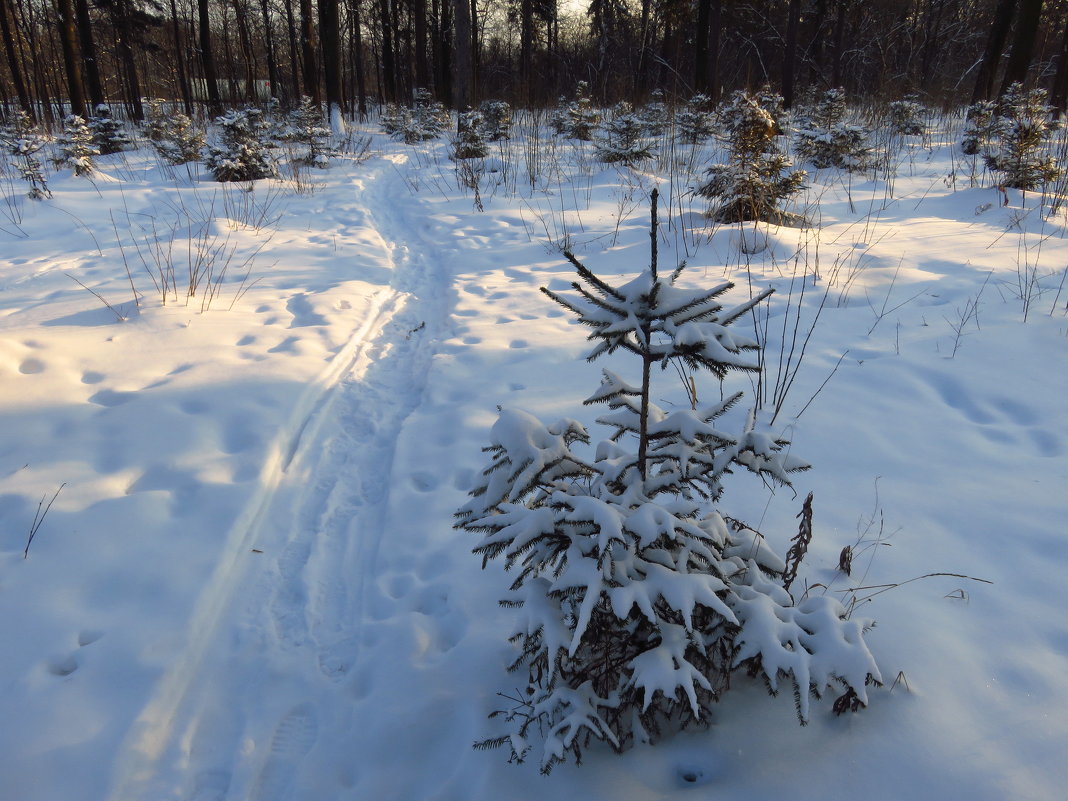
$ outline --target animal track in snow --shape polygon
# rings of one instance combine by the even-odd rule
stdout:
[[[35,374],[43,372],[46,368],[46,364],[42,360],[34,358],[27,358],[19,365],[19,371],[24,374]]]
[[[289,327],[294,328],[326,325],[327,321],[322,315],[314,311],[311,303],[304,294],[296,294],[287,303],[286,308],[293,317]]]
[[[137,393],[126,391],[120,391],[109,389],[104,389],[99,391],[90,397],[89,401],[94,404],[106,407],[115,407],[126,403],[134,399]]]
[[[424,471],[419,471],[410,476],[411,483],[416,489],[422,492],[430,492],[436,489],[440,484],[440,479],[431,473]]]

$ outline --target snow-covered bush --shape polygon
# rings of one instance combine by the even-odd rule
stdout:
[[[14,160],[21,177],[31,185],[27,195],[30,199],[39,200],[52,197],[40,160],[34,155],[43,147],[44,139],[38,133],[32,120],[26,112],[20,109],[14,112],[9,124],[0,129],[0,141],[7,152]]]
[[[638,115],[643,127],[643,133],[649,136],[661,136],[667,129],[671,121],[670,111],[664,101],[664,94],[662,90],[657,89],[652,92],[651,100],[638,111]]]
[[[277,170],[269,151],[269,128],[260,109],[249,108],[241,110],[231,110],[214,120],[221,130],[221,144],[209,148],[206,163],[216,180],[220,182],[250,181],[277,175]]]
[[[662,408],[651,401],[652,367],[678,363],[723,379],[732,371],[755,371],[757,342],[729,328],[769,295],[768,290],[729,310],[718,302],[731,283],[692,292],[676,285],[685,265],[661,277],[656,258],[656,193],[654,189],[650,268],[626,283],[611,286],[566,252],[578,275],[570,294],[542,291],[592,329],[590,360],[620,351],[637,357],[641,379],[637,385],[608,370],[587,404],[606,404],[609,410],[597,420],[613,433],[593,449],[592,459],[578,452],[591,438],[581,423],[568,418],[546,425],[525,411],[503,409],[491,432],[490,462],[457,515],[457,526],[481,537],[474,551],[487,563],[499,559],[514,578],[501,606],[515,610],[516,622],[510,638],[518,651],[510,669],[520,675],[510,707],[494,714],[504,731],[476,745],[483,748],[505,747],[518,762],[534,751],[544,772],[573,755],[577,762],[591,740],[603,740],[619,752],[638,742],[654,742],[676,729],[708,723],[712,706],[740,671],[763,678],[771,691],[792,683],[800,721],[810,716],[810,696],[831,689],[845,690],[839,708],[865,705],[867,685],[881,678],[864,640],[865,621],[849,619],[841,603],[826,594],[793,598],[788,590],[804,548],[794,548],[784,561],[752,529],[732,524],[719,509],[727,474],[745,469],[763,480],[789,485],[791,473],[808,467],[750,413],[739,434],[728,433],[715,425],[741,398],[740,392],[698,408]]]
[[[780,149],[776,142],[777,125],[771,114],[752,96],[745,92],[737,92],[720,113],[721,135],[725,138],[729,156],[728,163],[714,165],[707,170],[707,180],[697,188],[696,193],[714,202],[710,213],[713,219],[726,223],[757,220],[780,224],[799,221],[798,217],[788,215],[778,208],[781,203],[802,189],[806,173],[802,170],[789,170],[793,163]]]
[[[204,132],[186,115],[180,112],[164,115],[158,101],[152,101],[149,108],[149,120],[145,131],[151,145],[163,161],[171,165],[179,165],[198,161],[206,144]]]
[[[997,111],[997,103],[993,101],[978,101],[967,108],[965,115],[966,125],[963,133],[961,145],[962,150],[965,155],[975,156],[980,154],[989,147],[991,141],[997,137],[999,122]]]
[[[594,141],[597,158],[604,163],[620,163],[631,167],[652,156],[652,147],[645,139],[646,125],[634,111],[631,105],[624,101],[613,107],[610,119],[604,123],[599,134]]]
[[[396,139],[412,144],[437,138],[447,130],[450,124],[450,114],[440,102],[434,101],[432,96],[426,89],[415,89],[413,95],[413,104],[411,108],[388,104],[383,111],[380,121],[384,132]]]
[[[998,138],[983,155],[987,168],[998,174],[999,184],[1006,187],[1028,190],[1037,188],[1060,177],[1062,170],[1047,149],[1049,139],[1059,124],[1052,117],[1053,110],[1047,103],[1047,92],[1042,89],[1024,90],[1020,84],[1013,84],[1002,99],[997,130]]]
[[[56,140],[58,155],[53,161],[58,168],[70,167],[76,176],[82,176],[91,174],[95,168],[93,157],[100,153],[93,143],[93,135],[83,117],[71,114],[64,119],[64,127],[61,134]]]
[[[88,125],[93,137],[93,143],[101,155],[109,155],[122,151],[131,144],[131,140],[120,121],[112,117],[110,108],[104,104],[97,104],[94,115],[89,118]]]
[[[901,100],[889,102],[887,106],[887,125],[891,134],[901,136],[922,136],[926,134],[927,128],[925,121],[926,109],[913,97],[907,97]]]
[[[798,156],[818,168],[835,167],[856,171],[867,169],[871,164],[871,149],[868,143],[870,132],[866,127],[848,121],[844,92],[840,89],[831,89],[826,91],[799,121],[795,148]]]
[[[467,111],[459,114],[458,118],[457,131],[452,141],[452,157],[459,160],[483,158],[487,155],[488,151],[487,145],[483,135],[483,117],[479,111]]]
[[[600,113],[593,106],[587,82],[581,80],[576,87],[576,95],[574,100],[569,102],[565,98],[561,97],[550,119],[555,134],[584,141],[591,141],[601,118]]]
[[[302,96],[300,104],[290,112],[284,127],[283,140],[301,147],[302,152],[294,157],[294,161],[298,164],[316,167],[323,169],[329,167],[329,159],[334,153],[330,146],[331,130],[325,126],[322,111],[309,96]]]
[[[715,133],[716,125],[716,120],[711,99],[704,94],[697,94],[691,98],[675,117],[677,136],[682,142],[695,145],[703,143]]]
[[[478,110],[481,115],[481,132],[486,141],[498,141],[510,138],[513,119],[513,112],[511,107],[507,102],[498,100],[488,100],[481,103]]]

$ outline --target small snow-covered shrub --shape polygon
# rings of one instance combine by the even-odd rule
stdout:
[[[100,153],[93,143],[93,135],[85,121],[81,116],[71,114],[65,118],[63,132],[56,140],[58,155],[54,160],[55,165],[60,168],[67,167],[71,168],[76,176],[82,176],[91,174],[95,168],[93,157]]]
[[[316,167],[323,169],[329,167],[329,159],[334,154],[330,145],[331,131],[325,126],[322,112],[309,96],[302,96],[300,104],[291,111],[284,127],[283,140],[301,147],[302,152],[293,158],[297,164]]]
[[[169,114],[164,109],[163,100],[155,99],[146,100],[147,110],[143,131],[146,138],[151,142],[155,142],[164,138],[168,127]]]
[[[555,110],[550,119],[555,134],[584,141],[590,141],[601,119],[600,113],[594,108],[590,97],[588,84],[584,81],[579,81],[576,87],[576,95],[574,100],[569,102],[565,98],[561,97]]]
[[[795,148],[798,156],[818,168],[837,167],[853,171],[868,169],[872,162],[871,149],[868,142],[870,133],[866,126],[848,122],[844,91],[839,88],[826,91],[799,121]]]
[[[806,174],[803,170],[789,170],[793,163],[779,148],[776,142],[777,125],[771,114],[752,96],[745,92],[737,92],[720,114],[722,135],[726,140],[729,157],[728,163],[714,165],[707,170],[707,180],[697,188],[697,194],[710,199],[714,204],[710,213],[713,219],[726,223],[756,220],[780,224],[801,221],[794,215],[787,215],[778,208],[781,203],[801,190]]]
[[[269,151],[269,128],[260,109],[249,108],[241,110],[231,110],[214,120],[221,130],[221,144],[209,148],[206,163],[216,180],[220,182],[249,181],[275,176],[278,172]]]
[[[435,139],[440,136],[448,129],[450,122],[450,115],[441,103],[433,100],[432,96],[426,89],[415,89],[413,95],[413,104],[411,108],[389,104],[385,107],[380,120],[384,132],[394,138],[409,144]]]
[[[103,104],[97,104],[94,115],[89,118],[88,125],[93,137],[93,143],[101,155],[109,155],[122,151],[131,144],[131,138],[126,134],[123,124],[112,116],[109,106]]]
[[[652,146],[645,139],[646,127],[642,120],[635,114],[630,104],[624,101],[614,106],[610,119],[603,124],[599,135],[595,138],[594,143],[598,159],[605,163],[620,163],[628,166],[632,166],[652,156]]]
[[[480,129],[485,140],[490,142],[504,140],[510,138],[513,119],[513,112],[511,106],[506,101],[488,100],[481,103],[478,110],[481,116],[481,122]]]
[[[901,136],[924,136],[928,130],[925,122],[926,110],[914,97],[907,97],[901,100],[892,101],[887,104],[887,125],[891,134]]]
[[[459,160],[483,158],[488,154],[487,144],[483,136],[483,119],[481,113],[476,111],[467,111],[459,114],[458,118],[457,131],[452,141],[452,158]]]
[[[43,147],[44,139],[36,132],[36,127],[27,113],[21,109],[15,111],[9,124],[0,129],[0,141],[10,156],[15,159],[15,164],[22,178],[31,185],[27,195],[30,199],[39,200],[52,197],[40,160],[34,155]]]
[[[1061,176],[1062,170],[1047,150],[1050,137],[1060,124],[1052,118],[1053,109],[1046,103],[1047,93],[1042,89],[1024,90],[1020,84],[1013,84],[1002,99],[997,130],[998,138],[984,154],[986,167],[997,174],[1000,186],[1028,190],[1035,189]]]
[[[965,115],[966,124],[962,138],[961,147],[964,154],[972,156],[978,155],[988,148],[991,141],[997,136],[999,124],[997,112],[997,103],[993,101],[978,101],[967,108]]]
[[[150,126],[147,131],[151,145],[163,161],[174,166],[199,161],[206,143],[204,133],[186,114],[176,112],[155,122],[150,118]]]
[[[703,143],[715,133],[716,125],[716,119],[710,98],[702,94],[697,94],[691,98],[675,117],[677,136],[682,142],[695,145]]]
[[[504,408],[490,434],[489,463],[457,515],[457,526],[481,537],[474,551],[487,564],[500,560],[513,577],[501,606],[515,611],[513,671],[519,684],[507,707],[494,714],[503,731],[475,745],[481,748],[505,747],[516,762],[534,753],[545,773],[599,739],[620,752],[639,742],[655,742],[675,730],[709,723],[712,707],[740,671],[764,679],[773,693],[784,683],[792,684],[799,720],[810,717],[810,697],[838,687],[841,709],[865,706],[867,685],[881,679],[863,637],[868,622],[849,618],[842,604],[832,596],[814,594],[795,599],[789,590],[807,542],[801,531],[784,561],[752,529],[730,523],[718,507],[728,474],[747,470],[763,480],[788,485],[792,473],[809,467],[751,412],[739,433],[729,433],[717,424],[743,397],[740,392],[691,410],[689,404],[663,408],[652,402],[652,368],[678,362],[722,380],[735,371],[757,371],[757,342],[729,328],[771,294],[767,290],[730,309],[718,301],[733,286],[728,282],[707,290],[686,290],[676,285],[685,265],[662,277],[656,264],[656,193],[654,189],[650,267],[628,282],[610,285],[566,252],[578,275],[571,293],[543,292],[591,328],[589,360],[618,352],[635,356],[641,378],[635,385],[608,369],[586,404],[605,404],[609,409],[597,420],[613,432],[585,457],[579,448],[592,440],[583,424],[568,418],[546,425],[527,412]],[[811,502],[802,518],[811,531]]]
[[[636,113],[642,124],[644,134],[650,136],[660,136],[666,131],[671,121],[670,111],[664,101],[664,94],[662,90],[657,89],[652,92],[652,99]]]

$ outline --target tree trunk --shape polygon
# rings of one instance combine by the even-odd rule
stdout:
[[[395,103],[398,99],[397,82],[397,72],[393,47],[392,16],[390,12],[390,0],[379,0],[379,9],[381,37],[382,89],[386,101]]]
[[[352,0],[350,11],[350,17],[352,29],[353,48],[352,49],[357,91],[357,109],[361,119],[365,118],[367,113],[366,94],[366,82],[363,58],[363,39],[360,15],[360,5],[359,0]]]
[[[453,75],[452,98],[454,107],[463,110],[473,103],[472,88],[472,29],[471,10],[468,0],[450,0],[453,4],[455,24],[455,53],[453,67]]]
[[[281,89],[281,85],[273,39],[273,28],[268,4],[268,0],[261,0],[260,11],[263,18],[265,54],[267,66],[270,95],[276,98]]]
[[[418,87],[428,89],[432,86],[428,57],[427,16],[426,0],[412,0],[412,11],[415,41],[414,45],[415,51],[414,55],[415,81]]]
[[[1008,36],[1016,6],[1018,0],[1000,0],[995,10],[986,46],[978,70],[971,100],[972,103],[990,98],[993,93],[995,80],[1004,46]]]
[[[218,86],[218,82],[211,37],[211,30],[208,0],[197,0],[198,10],[199,32],[202,70],[206,87],[206,94],[208,102],[209,113],[213,115],[221,114],[222,106]]]
[[[1063,30],[1060,53],[1050,95],[1050,101],[1056,110],[1058,117],[1062,116],[1068,106],[1068,17],[1066,17]]]
[[[792,107],[794,102],[797,42],[801,11],[801,0],[790,0],[788,15],[782,78],[782,92],[784,108],[788,109]]]
[[[9,17],[11,0],[0,0],[0,31],[3,37],[6,58],[20,107],[29,115],[34,116],[32,105],[16,50],[16,42],[13,33],[13,27]]]
[[[709,80],[709,45],[711,14],[711,0],[698,0],[696,24],[694,35],[695,48],[694,53],[694,88],[697,93],[708,94]]]
[[[71,0],[55,0],[55,6],[59,19],[59,30],[71,113],[87,116],[86,104],[80,58],[77,47],[77,32]]]
[[[303,94],[308,96],[317,104],[321,103],[316,55],[316,35],[315,22],[312,4],[312,0],[300,0],[300,40],[303,65]]]
[[[338,0],[319,0],[320,33],[326,101],[332,112],[335,107],[340,110],[345,106],[341,86],[341,66],[340,21]]]
[[[533,17],[533,0],[520,0],[520,91],[519,96],[528,107],[534,106],[532,100],[534,92],[533,59],[534,32]]]
[[[98,57],[92,30],[89,6],[87,0],[74,0],[74,7],[79,43],[84,69],[84,75],[90,103],[93,107],[105,103],[105,98],[100,77]]]
[[[1013,83],[1025,83],[1031,63],[1041,14],[1043,0],[1020,0],[1013,42],[1000,90],[1003,95]]]
[[[193,112],[192,99],[186,69],[185,61],[183,57],[185,50],[182,39],[176,0],[170,0],[171,11],[172,33],[175,48],[176,68],[180,94],[182,98],[186,116],[192,116]]]

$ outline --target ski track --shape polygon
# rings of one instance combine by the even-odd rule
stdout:
[[[434,348],[448,324],[450,278],[442,269],[442,243],[421,241],[417,228],[397,215],[389,198],[408,191],[396,162],[385,160],[375,169],[368,163],[354,184],[355,207],[337,213],[364,219],[377,231],[381,259],[390,267],[391,283],[371,297],[364,322],[298,404],[261,474],[260,488],[230,532],[220,563],[197,602],[187,633],[188,643],[180,660],[165,673],[131,731],[115,765],[109,801],[281,801],[318,797],[314,790],[301,791],[303,773],[318,744],[336,743],[351,726],[352,690],[343,682],[360,660],[361,621],[375,574],[396,440],[405,421],[420,402]],[[353,784],[352,766],[327,765],[342,788]],[[291,299],[290,310],[308,326],[306,297]],[[320,784],[323,766],[306,770]],[[293,698],[305,699],[293,708],[285,704]]]

